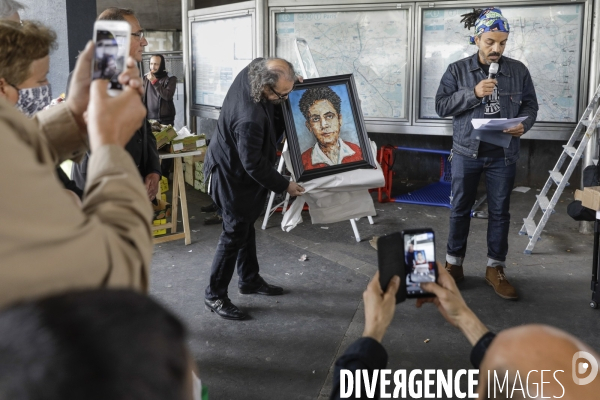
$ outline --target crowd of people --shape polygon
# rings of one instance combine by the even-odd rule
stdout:
[[[50,52],[56,45],[56,34],[39,23],[20,19],[21,4],[14,0],[0,0],[0,127],[3,137],[0,159],[5,171],[18,165],[19,174],[0,174],[4,210],[0,249],[0,399],[193,399],[206,398],[187,344],[187,331],[179,319],[148,296],[149,267],[152,253],[151,208],[161,173],[154,137],[146,127],[148,117],[169,125],[174,122],[173,92],[176,81],[166,73],[164,56],[152,56],[149,73],[142,77],[137,67],[147,42],[134,11],[109,7],[97,19],[127,21],[133,35],[125,70],[117,78],[124,88],[119,96],[108,96],[106,80],[91,80],[94,46],[91,42],[83,49],[71,74],[66,101],[48,108],[52,96],[47,78]],[[464,302],[455,282],[464,278],[462,267],[469,227],[464,208],[471,205],[482,170],[496,192],[490,194],[490,223],[488,227],[488,281],[502,298],[517,299],[516,292],[504,275],[508,211],[520,136],[533,126],[538,104],[528,71],[520,62],[501,56],[509,34],[509,24],[498,9],[492,8],[466,15],[466,27],[476,27],[477,54],[448,66],[436,98],[437,112],[454,120],[453,173],[453,206],[445,269],[439,264],[439,281],[422,283],[422,287],[436,296],[417,300],[417,307],[432,302],[449,323],[461,330],[473,347],[470,360],[483,378],[491,370],[523,371],[542,369],[572,371],[571,355],[582,350],[599,359],[598,353],[569,334],[547,326],[527,325],[492,334]],[[205,306],[224,319],[237,320],[247,317],[228,297],[228,288],[237,265],[239,292],[245,295],[283,295],[283,288],[267,283],[260,274],[254,227],[269,191],[303,196],[302,186],[283,177],[275,170],[276,144],[283,131],[280,106],[300,80],[290,62],[277,58],[257,58],[239,73],[228,91],[206,158],[205,171],[209,192],[222,218],[223,227],[205,291]],[[363,294],[365,321],[364,336],[349,347],[336,363],[332,398],[340,398],[340,371],[385,369],[388,356],[381,342],[394,315],[400,277],[394,277],[384,292],[377,273]],[[507,133],[514,137],[500,158],[498,149],[469,139],[471,133],[464,120],[493,114],[499,117],[527,116],[531,117]],[[342,115],[334,93],[315,94],[315,99],[305,101],[307,127],[318,139],[324,125],[341,124]],[[318,141],[306,161],[328,163],[350,157],[357,150],[338,139]],[[584,386],[568,381],[548,385],[546,395],[572,399],[595,399],[600,389],[600,379]],[[78,193],[56,167],[67,158],[76,161],[73,173]],[[498,79],[486,79],[483,72],[491,61],[501,64]],[[478,387],[481,399],[490,383],[483,379]],[[486,96],[500,103],[499,109],[481,101]]]

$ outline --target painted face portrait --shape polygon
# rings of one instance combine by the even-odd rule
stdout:
[[[326,147],[335,143],[338,141],[342,124],[342,116],[337,113],[330,101],[326,100],[318,100],[309,107],[309,117],[306,122],[306,126],[310,132],[314,135],[317,141],[321,147]]]

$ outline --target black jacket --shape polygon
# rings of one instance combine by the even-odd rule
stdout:
[[[163,121],[168,122],[174,120],[176,112],[175,106],[173,100],[174,94],[176,90],[177,81],[177,77],[173,76],[166,76],[158,80],[152,85],[145,75],[143,78],[144,90],[144,102],[148,111],[148,119],[155,119],[162,123]]]
[[[238,74],[225,97],[215,131],[209,145],[204,166],[205,177],[212,176],[210,192],[216,204],[227,213],[242,221],[255,221],[261,213],[268,191],[279,193],[287,189],[289,181],[275,170],[276,152],[276,138],[283,133],[283,126],[276,123],[276,112],[281,112],[281,107],[264,100],[256,104],[251,98],[248,74],[250,68],[246,67]]]
[[[155,138],[151,131],[150,125],[146,120],[146,133],[144,139],[144,127],[137,130],[124,148],[132,157],[140,173],[142,179],[151,173],[161,174],[161,167]],[[87,177],[87,165],[89,160],[90,152],[87,152],[82,160],[79,164],[73,163],[72,178],[80,189],[84,190]]]
[[[126,151],[131,155],[143,179],[150,173],[155,172],[161,175],[161,166],[157,148],[156,139],[152,133],[150,125],[145,119],[146,129],[144,133],[144,126],[137,130],[125,147]],[[79,164],[74,163],[72,170],[72,179],[81,190],[84,190],[87,177],[87,166],[90,154],[88,150]],[[71,72],[68,77],[66,94],[68,99],[71,80],[73,72]]]

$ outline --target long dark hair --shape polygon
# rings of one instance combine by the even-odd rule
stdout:
[[[460,22],[464,24],[464,28],[469,29],[475,26],[478,19],[483,11],[483,9],[477,9],[473,8],[473,11],[469,13],[463,14],[460,16],[463,17]]]

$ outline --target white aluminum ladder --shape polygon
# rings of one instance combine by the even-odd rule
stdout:
[[[531,254],[537,241],[541,240],[540,236],[556,205],[569,180],[600,120],[600,107],[598,107],[600,96],[600,85],[599,85],[592,99],[585,110],[567,144],[562,146],[563,150],[554,168],[549,171],[550,175],[539,195],[536,195],[537,199],[527,218],[524,218],[524,223],[519,233],[521,235],[528,235],[529,242],[524,252],[526,254]],[[534,218],[539,208],[543,211],[543,215],[539,223],[536,225]],[[550,201],[548,198],[548,193],[553,184],[558,185]],[[568,157],[570,160],[564,174],[560,171]],[[576,146],[577,141],[581,142]]]

